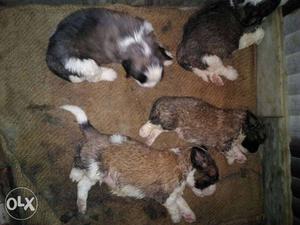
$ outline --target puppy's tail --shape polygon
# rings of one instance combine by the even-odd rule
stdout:
[[[89,123],[86,113],[79,107],[74,105],[64,105],[59,107],[61,108],[72,113],[75,117],[79,125],[81,125]]]
[[[97,134],[98,132],[90,123],[85,112],[79,107],[74,105],[62,105],[64,106],[60,106],[60,108],[70,112],[75,116],[76,120],[80,127],[80,128],[84,134],[88,137],[91,136],[89,135],[96,132]]]

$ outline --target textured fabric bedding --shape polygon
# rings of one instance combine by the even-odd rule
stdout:
[[[163,95],[192,96],[201,98],[219,107],[248,109],[255,111],[256,103],[255,47],[249,48],[234,54],[230,62],[238,69],[240,76],[236,82],[225,81],[225,87],[218,87],[206,83],[193,74],[185,71],[175,63],[166,69],[163,81],[153,89],[140,88],[133,79],[126,79],[123,69],[118,65],[112,65],[119,73],[117,81],[109,82],[73,84],[60,79],[49,71],[45,62],[45,54],[49,37],[55,30],[56,24],[66,15],[80,8],[79,6],[67,6],[55,7],[34,5],[14,8],[1,8],[0,14],[0,138],[2,151],[0,156],[4,155],[13,172],[14,185],[28,187],[37,195],[40,205],[36,214],[23,224],[91,224],[150,225],[171,224],[171,220],[164,208],[154,201],[115,197],[111,195],[104,184],[100,189],[97,184],[92,188],[88,201],[88,210],[85,216],[76,215],[76,185],[68,179],[76,144],[83,138],[72,115],[57,108],[63,104],[74,104],[84,108],[93,126],[106,133],[118,132],[142,140],[138,135],[139,128],[147,119],[149,111],[154,100]],[[228,166],[223,156],[213,153],[220,170],[221,178],[214,195],[206,198],[198,198],[187,188],[184,196],[197,217],[197,224],[206,225],[221,225],[260,224],[262,217],[262,202],[260,162],[258,154],[250,155],[247,164]],[[176,47],[180,40],[182,27],[192,11],[172,8],[137,8],[113,4],[110,8],[146,18],[152,23],[161,42],[175,55]],[[175,134],[169,133],[160,135],[153,147],[164,149],[185,145]]]

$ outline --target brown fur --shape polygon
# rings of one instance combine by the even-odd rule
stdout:
[[[242,125],[245,119],[246,112],[241,110],[227,109],[221,109],[213,106],[199,99],[191,97],[161,97],[153,105],[149,118],[150,122],[154,124],[159,125],[165,130],[171,131],[177,129],[180,137],[191,143],[212,147],[223,151],[229,149],[233,140],[237,138],[242,128]]]

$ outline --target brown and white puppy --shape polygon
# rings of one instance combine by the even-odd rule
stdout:
[[[89,122],[85,113],[77,106],[66,105],[60,107],[74,114],[85,137],[85,142],[78,150],[74,160],[73,168],[70,174],[70,178],[77,183],[77,204],[79,212],[85,213],[87,205],[87,201],[88,193],[91,187],[98,182],[107,184],[113,193],[118,196],[124,196],[133,197],[139,199],[146,198],[150,198],[154,199],[165,206],[169,213],[173,222],[176,223],[180,221],[182,216],[188,222],[192,222],[196,219],[195,215],[182,196],[186,185],[190,187],[197,196],[204,196],[213,194],[216,188],[215,184],[218,180],[218,169],[214,161],[203,147],[193,147],[180,152],[177,148],[169,151],[161,151],[151,148],[144,144],[122,135],[116,134],[112,135],[100,133]]]
[[[265,128],[261,121],[249,111],[230,109],[221,109],[211,105],[199,99],[192,97],[161,97],[154,103],[150,113],[149,120],[146,124],[142,126],[139,133],[141,137],[147,138],[146,144],[151,145],[162,132],[174,131],[183,139],[190,143],[198,145],[204,145],[210,148],[215,148],[224,154],[229,164],[232,164],[235,160],[240,163],[246,162],[245,152],[257,152],[259,145],[263,143],[266,137]]]
[[[224,66],[223,60],[230,57],[235,50],[242,49],[254,44],[259,44],[264,36],[264,31],[260,26],[262,20],[277,8],[281,0],[219,0],[217,1],[207,1],[204,7],[191,16],[184,26],[182,40],[177,49],[177,62],[185,69],[191,71],[207,82],[210,81],[218,85],[224,85],[223,81],[221,77],[222,76],[229,80],[235,80],[238,76],[238,72],[231,66]]]
[[[147,21],[140,18],[131,16],[127,14],[106,9],[95,9],[91,8],[77,11],[68,16],[59,23],[55,32],[50,38],[46,58],[47,64],[50,70],[63,79],[76,83],[84,81],[92,82],[96,82],[104,80],[109,81],[114,81],[117,77],[116,73],[113,69],[102,66],[105,64],[114,63],[118,63],[122,64],[127,73],[127,77],[132,76],[142,87],[153,87],[161,80],[164,66],[172,63],[172,55],[161,46],[156,39],[152,25]]]

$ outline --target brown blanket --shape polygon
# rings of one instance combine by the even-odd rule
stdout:
[[[75,84],[69,83],[52,74],[48,69],[45,62],[45,54],[49,37],[53,33],[58,22],[66,15],[80,8],[79,6],[52,7],[46,6],[27,6],[14,8],[4,8],[0,10],[0,123],[1,150],[0,157],[4,154],[13,171],[15,185],[28,187],[35,192],[39,201],[38,213],[24,223],[41,225],[45,224],[54,225],[63,223],[72,224],[118,224],[122,225],[163,224],[171,224],[171,221],[163,207],[153,201],[114,197],[110,195],[105,185],[93,187],[89,197],[87,216],[78,216],[73,213],[76,209],[76,186],[68,178],[72,162],[74,149],[77,142],[82,136],[72,115],[56,108],[63,104],[75,104],[81,106],[86,112],[91,122],[101,131],[108,133],[118,132],[141,140],[138,136],[138,130],[147,119],[150,108],[155,99],[164,95],[183,95],[199,97],[217,106],[229,108],[246,108],[256,110],[255,48],[248,48],[233,55],[232,62],[241,75],[236,82],[225,81],[225,87],[217,87],[206,83],[191,73],[185,71],[175,63],[166,69],[163,81],[153,89],[140,88],[133,79],[126,79],[124,72],[119,65],[114,66],[120,77],[114,82],[87,83]],[[245,165],[228,166],[222,156],[214,154],[220,170],[221,180],[214,195],[206,198],[197,198],[186,188],[185,197],[197,216],[197,224],[206,225],[225,225],[257,224],[261,220],[262,210],[261,181],[258,155],[251,155]],[[118,5],[108,7],[148,19],[152,23],[161,42],[175,55],[176,47],[180,40],[183,24],[192,12],[177,9],[159,8],[137,8]],[[184,144],[172,133],[161,135],[154,145],[159,148],[175,147]]]

